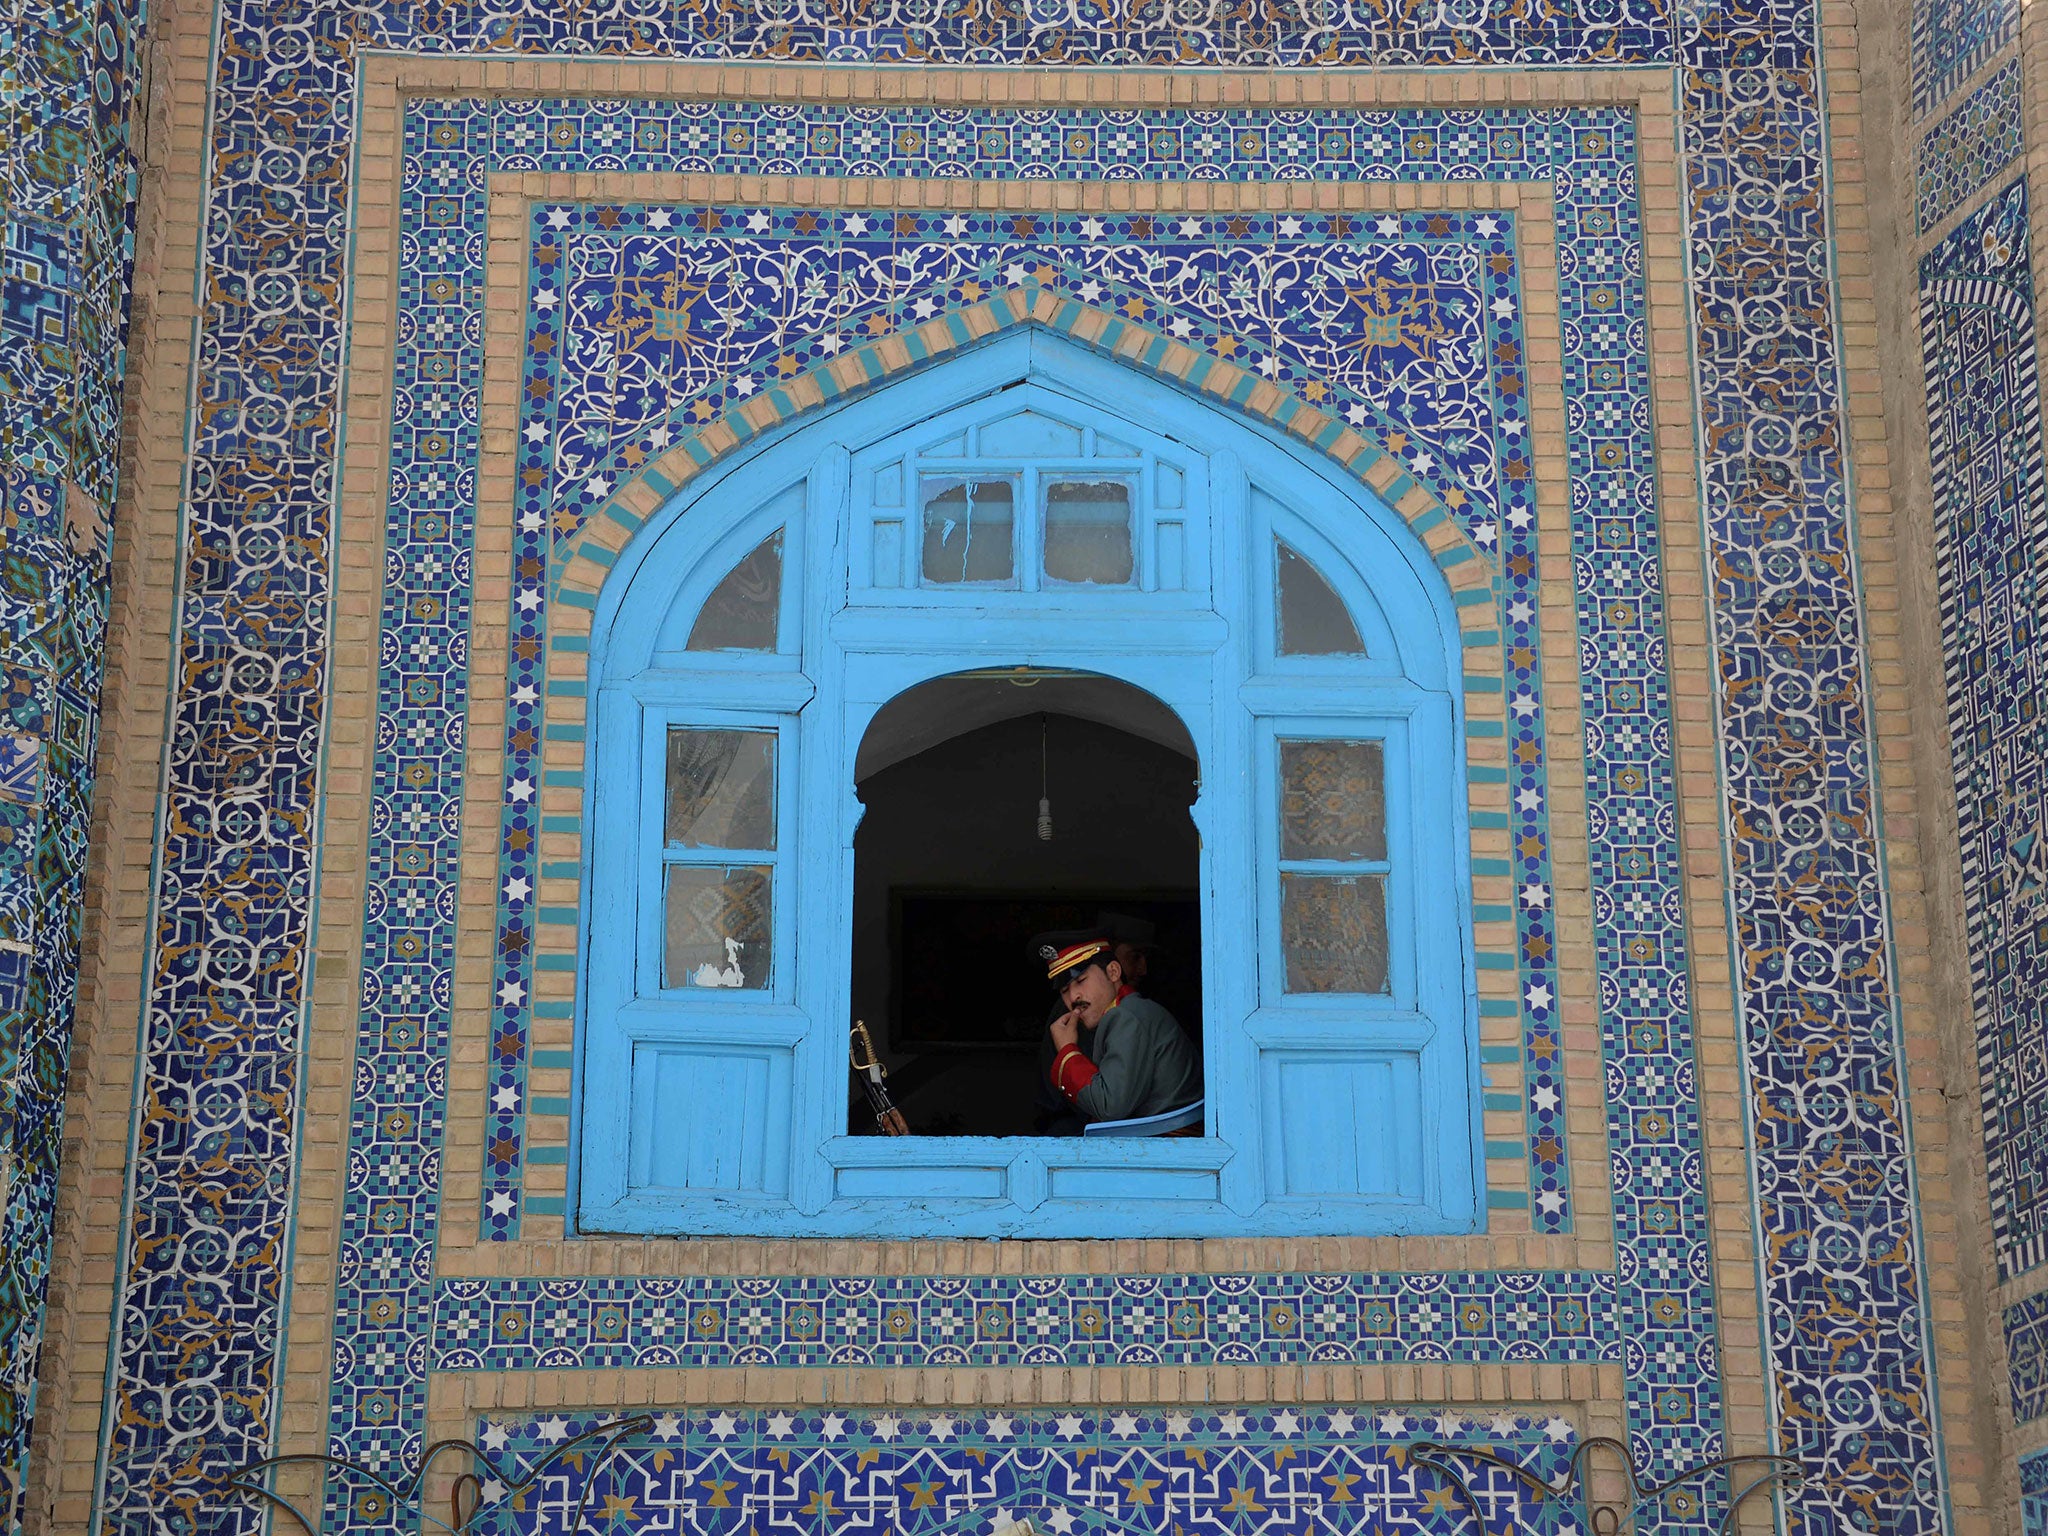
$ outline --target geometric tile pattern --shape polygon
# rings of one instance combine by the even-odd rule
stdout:
[[[109,589],[110,542],[98,513],[114,496],[134,180],[125,121],[141,0],[53,0],[50,4],[8,7],[0,32],[0,446],[0,1156],[8,1170],[0,1216],[0,1527],[18,1530],[59,1170],[64,1082],[75,1004],[91,786]]]
[[[1455,508],[1475,544],[1509,573],[1496,606],[1515,666],[1507,748],[1516,773],[1517,950],[1482,962],[1516,970],[1541,1003],[1520,1010],[1527,1081],[1501,1084],[1524,1115],[1526,1172],[1489,1199],[1529,1206],[1536,1231],[1568,1229],[1547,807],[1537,625],[1523,600],[1536,556],[1514,216],[1501,212],[1315,216],[1243,214],[1223,218],[650,207],[543,204],[533,209],[514,566],[540,571],[618,486],[707,419],[818,365],[878,327],[920,322],[1024,275],[1251,369],[1394,447],[1399,464]],[[498,942],[483,1194],[486,1237],[516,1236],[523,1202],[529,1012],[533,1003],[539,889],[538,789],[545,780],[546,604],[516,605],[510,647]],[[496,131],[501,155],[525,143],[585,144],[607,131],[693,157],[792,125],[734,108],[688,115],[640,104],[625,117],[546,102],[518,105]],[[1037,126],[1048,168],[1065,179],[1096,179],[1125,162],[1112,133],[1081,120]],[[453,478],[408,428],[393,443],[407,539],[421,510],[440,531],[441,499],[416,495],[428,480]],[[1344,152],[1378,165],[1403,159],[1404,122],[1394,116],[1372,132],[1320,130],[1315,169],[1329,175]],[[1236,179],[1271,170],[1275,145],[1240,126],[1230,150],[1199,161]],[[948,124],[961,151],[986,163],[996,146],[1017,155],[1008,123]],[[405,384],[416,415],[455,365],[445,353],[424,352]],[[1121,128],[1155,175],[1172,169],[1162,129]],[[850,147],[840,165],[817,151],[829,120],[810,129],[807,168],[843,175],[867,151]],[[880,143],[911,131],[881,117],[858,126]]]
[[[2048,1450],[2021,1457],[2019,1464],[2022,1500],[2022,1536],[2048,1536]]]
[[[2038,1293],[2004,1309],[2003,1319],[2014,1421],[2022,1424],[2048,1413],[2048,1293]]]
[[[1492,1271],[1442,1275],[1073,1276],[809,1280],[673,1278],[440,1281],[433,1292],[431,1367],[472,1370],[678,1366],[1132,1365],[1336,1361],[1620,1361],[1625,1338],[1619,1289],[1612,1275]],[[363,1305],[382,1307],[386,1298],[366,1290]]]
[[[1911,31],[1913,116],[1924,117],[1943,104],[1968,77],[2017,37],[2021,0],[1913,0]]]
[[[155,893],[161,916],[145,1015],[143,1076],[178,1115],[143,1124],[136,1151],[109,1415],[106,1519],[140,1519],[172,1484],[243,1459],[271,1423],[297,1104],[296,1029],[306,962],[334,455],[354,61],[367,49],[1054,63],[1669,62],[1679,66],[1709,562],[1752,1128],[1770,1385],[1787,1444],[1814,1474],[1787,1508],[1800,1535],[1886,1519],[1903,1536],[1944,1526],[1873,796],[1826,226],[1825,112],[1811,0],[1704,6],[1336,5],[1336,31],[1261,6],[1202,27],[1116,5],[965,14],[891,2],[854,29],[809,0],[769,8],[485,6],[308,8],[273,38],[274,4],[228,0],[222,11],[212,142],[267,146],[263,156],[220,156],[208,200],[185,626],[178,639],[168,811]],[[399,1322],[354,1357],[367,1396],[336,1408],[349,1450],[400,1459],[420,1420],[408,1358],[424,1355],[438,1120],[370,1151],[368,1105],[402,1079],[431,1103],[443,1038],[391,1055],[359,1086],[358,1151],[376,1189],[346,1257],[345,1295],[375,1287],[404,1297]],[[1622,1233],[1625,1360],[1631,1381],[1687,1383],[1631,1402],[1639,1460],[1703,1455],[1714,1360],[1682,1314],[1667,1331],[1628,1308],[1651,1285],[1705,1286],[1697,1166],[1668,1141],[1616,1167],[1638,1209],[1653,1180],[1676,1191],[1676,1231]],[[1618,601],[1640,602],[1633,667],[1659,678],[1652,499],[1624,519],[1638,564],[1629,593],[1601,591],[1598,525],[1573,552],[1582,630]],[[1575,190],[1632,195],[1633,155],[1611,172],[1572,175]],[[1797,1114],[1821,1100],[1845,1106],[1820,1150]],[[1616,994],[1602,1013],[1630,1004],[1683,1019],[1683,1000]],[[1631,1150],[1643,1135],[1618,1096],[1609,1130]],[[1668,1072],[1638,1087],[1687,1103],[1690,1087]],[[266,743],[255,760],[217,750],[243,731]],[[244,883],[228,924],[216,881],[224,870]],[[1573,483],[1606,490],[1597,462],[1573,462]],[[372,1403],[367,1372],[402,1383],[388,1403]],[[222,1517],[219,1529],[255,1530],[254,1512]],[[1661,719],[1640,710],[1639,737],[1655,738]],[[1631,1046],[1609,1029],[1609,1060]],[[1689,1040],[1660,1045],[1688,1063]]]
[[[1948,115],[1920,136],[1917,154],[1916,218],[1920,234],[1929,232],[2016,158],[2022,149],[2022,103],[2020,63],[2016,56],[1985,80]]]
[[[2009,1279],[2048,1260],[2048,636],[2041,619],[2048,596],[2048,507],[2044,507],[2043,453],[2026,185],[2021,178],[1926,255],[1920,266],[1921,327],[1930,423],[1937,563],[1993,1233],[2001,1279]]]
[[[708,1410],[655,1414],[647,1430],[623,1437],[608,1457],[561,1458],[520,1494],[494,1476],[480,1494],[479,1536],[571,1536],[579,1502],[600,1531],[621,1527],[706,1536],[814,1536],[822,1529],[873,1536],[999,1536],[1031,1530],[1058,1536],[1240,1536],[1267,1531],[1367,1530],[1404,1536],[1448,1536],[1471,1529],[1471,1508],[1442,1474],[1413,1456],[1417,1444],[1436,1443],[1494,1529],[1540,1536],[1589,1528],[1577,1498],[1546,1499],[1505,1469],[1455,1455],[1459,1448],[1491,1452],[1553,1483],[1565,1479],[1579,1434],[1570,1420],[1414,1408],[1148,1408],[943,1414],[813,1410]],[[608,1421],[552,1416],[483,1420],[475,1436],[507,1478],[538,1467],[568,1440]]]

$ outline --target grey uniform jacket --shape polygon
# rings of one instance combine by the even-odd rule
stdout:
[[[1078,1109],[1092,1120],[1117,1120],[1146,1117],[1190,1103],[1201,1095],[1200,1064],[1192,1042],[1168,1010],[1141,995],[1131,994],[1105,1014],[1093,1032],[1091,1053],[1098,1075],[1075,1096]]]

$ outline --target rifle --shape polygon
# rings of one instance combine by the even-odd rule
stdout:
[[[886,1070],[882,1065],[863,1021],[857,1019],[852,1026],[850,1050],[852,1068],[866,1093],[879,1130],[890,1136],[905,1136],[911,1133],[904,1117],[893,1101],[886,1085]]]

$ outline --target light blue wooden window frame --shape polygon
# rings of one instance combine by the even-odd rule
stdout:
[[[787,787],[794,779],[795,717],[744,711],[709,711],[654,707],[645,709],[641,801],[638,816],[642,846],[636,859],[641,885],[637,906],[636,990],[639,994],[758,997],[762,992],[782,1000],[790,996],[789,969],[778,940],[789,930],[784,864],[786,832],[794,823],[794,793]],[[756,849],[671,845],[666,840],[666,753],[671,730],[727,730],[768,734],[775,738],[772,792],[776,847]],[[678,868],[766,867],[770,872],[770,967],[767,988],[704,988],[675,984],[665,977],[666,881],[671,870]]]
[[[571,1198],[580,1231],[794,1236],[1106,1236],[1471,1231],[1484,1221],[1457,622],[1444,583],[1420,540],[1358,485],[1278,437],[1053,336],[1009,335],[825,414],[680,495],[629,545],[599,601],[591,652],[591,744]],[[851,1136],[844,1120],[856,750],[876,711],[910,686],[986,664],[1102,671],[1156,695],[1186,724],[1200,764],[1207,1133],[1176,1139]],[[1391,997],[1286,994],[1278,988],[1278,741],[1301,735],[1387,742]],[[672,725],[776,730],[777,847],[772,857],[704,850],[692,863],[773,865],[773,971],[766,991],[659,986],[666,737]],[[1017,475],[1016,586],[921,584],[919,471]],[[1134,574],[1128,587],[1044,582],[1036,489],[1041,476],[1132,477]],[[728,571],[780,526],[785,584],[775,652],[685,653],[697,609]],[[1351,609],[1368,656],[1276,655],[1276,539],[1312,563]],[[1139,448],[1135,459],[977,455],[975,432],[1025,406]],[[1382,1157],[1377,1125],[1347,1120],[1353,1103],[1381,1104],[1406,1140]],[[1328,1148],[1355,1159],[1356,1189],[1326,1189]],[[875,561],[889,519],[901,524],[894,570]],[[967,445],[948,459],[928,450],[951,436]],[[892,462],[901,494],[885,504]]]

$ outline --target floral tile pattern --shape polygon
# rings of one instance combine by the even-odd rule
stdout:
[[[2014,161],[2022,151],[2022,91],[2019,59],[2013,58],[1979,86],[1949,114],[1920,137],[1917,153],[1917,226],[1926,235]]]

